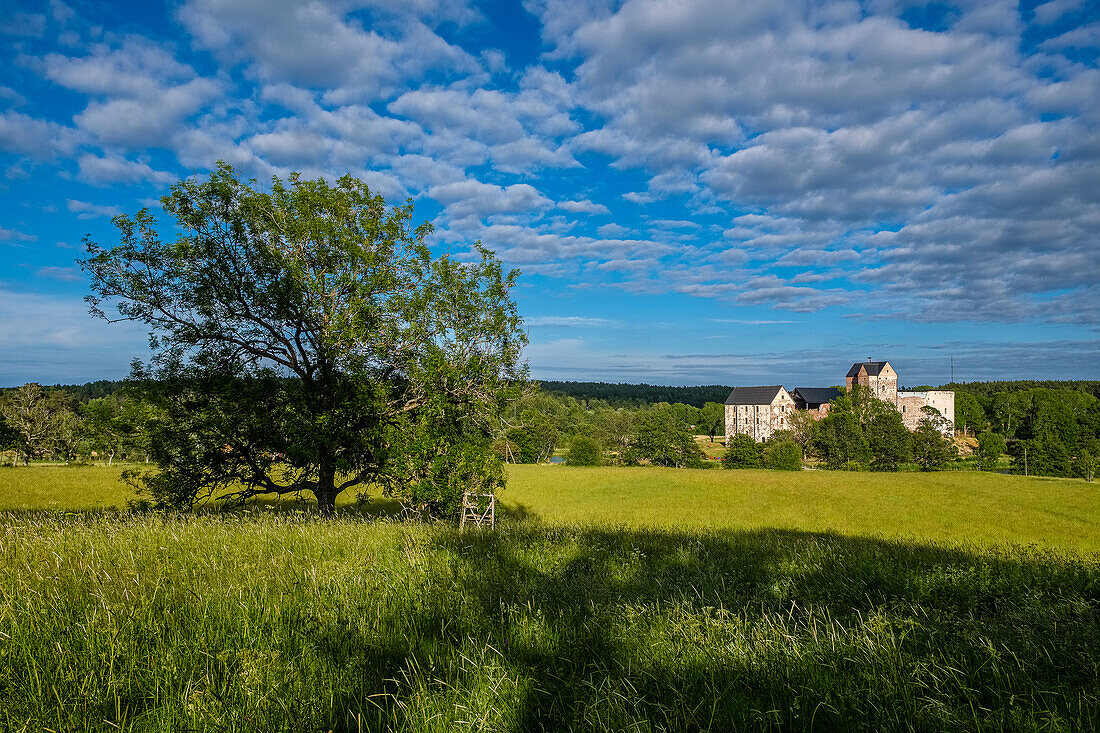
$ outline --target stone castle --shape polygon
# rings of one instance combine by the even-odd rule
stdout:
[[[806,410],[816,419],[822,419],[828,412],[830,402],[842,393],[834,388],[796,388],[789,393],[782,385],[734,388],[725,403],[726,435],[746,434],[758,441],[767,440],[774,432],[791,428],[788,417],[794,410]],[[954,392],[944,390],[912,391],[898,391],[898,374],[887,361],[854,363],[846,375],[845,384],[848,390],[858,386],[866,389],[874,396],[895,406],[901,414],[907,428],[914,431],[928,412],[923,408],[933,408],[946,420],[940,427],[945,435],[953,435],[954,417]]]

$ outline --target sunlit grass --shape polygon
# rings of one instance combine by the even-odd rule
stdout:
[[[1037,543],[1086,552],[1100,551],[1100,482],[968,472],[900,473],[739,471],[642,468],[581,468],[555,465],[509,466],[509,485],[500,495],[501,508],[515,516],[532,515],[549,522],[608,523],[632,527],[761,529],[766,528],[836,532],[856,536],[880,536],[946,543],[1017,544]],[[55,467],[0,468],[0,509],[77,511],[125,507],[135,494],[118,480],[122,467]],[[258,498],[255,505],[288,508],[309,508],[308,494],[303,501]],[[395,504],[375,495],[357,511],[383,513],[397,509]],[[353,491],[340,496],[340,505],[351,508],[357,497]]]
[[[514,522],[488,532],[347,518],[327,521],[255,511],[236,515],[163,518],[135,515],[0,515],[0,730],[539,730],[736,730],[745,729],[900,730],[999,729],[1091,730],[1100,725],[1100,569],[1094,560],[1054,551],[955,548],[784,531],[645,531]]]
[[[1079,480],[1012,476],[975,472],[895,473],[636,468],[586,468],[544,465],[511,467],[509,487],[501,496],[501,504],[515,512],[555,522],[609,522],[632,527],[761,529],[774,528],[810,531],[833,531],[855,536],[882,536],[948,543],[1037,543],[1089,552],[1100,551],[1100,485]]]

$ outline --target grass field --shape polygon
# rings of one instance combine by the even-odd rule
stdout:
[[[243,512],[176,517],[101,511],[131,498],[112,468],[0,469],[0,731],[714,730],[1100,730],[1100,579],[1095,486],[1078,482],[958,473],[893,475],[516,467],[502,500],[512,516],[493,532],[377,520],[350,513],[334,519],[254,508]]]
[[[1087,483],[1080,480],[1014,476],[975,472],[897,473],[737,471],[642,468],[578,468],[556,465],[509,465],[509,484],[500,499],[502,509],[514,516],[533,516],[548,522],[615,524],[633,528],[709,529],[785,529],[946,543],[1009,544],[1041,543],[1053,547],[1089,552],[1100,552],[1100,483]],[[0,510],[52,510],[73,511],[124,508],[134,493],[119,481],[120,467],[33,466],[28,468],[0,469]],[[375,498],[369,505],[371,512],[392,509],[393,504]],[[344,507],[355,501],[353,494],[340,497]]]
[[[565,466],[510,466],[510,482],[500,501],[515,513],[532,515],[549,522],[606,522],[633,527],[758,529],[773,528],[809,531],[832,531],[855,536],[879,536],[946,543],[1017,544],[1039,543],[1086,552],[1100,551],[1100,485],[1079,480],[1013,476],[981,472],[881,473],[817,471],[790,472],[755,470],[697,470],[650,468],[572,468]]]

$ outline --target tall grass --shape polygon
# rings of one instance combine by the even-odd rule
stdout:
[[[777,730],[1092,730],[1100,728],[1100,568],[1096,557],[1051,550],[934,546],[795,531],[632,530],[513,521],[492,532],[254,512],[235,515],[177,518],[125,515],[0,514],[0,730],[294,731],[423,730]]]

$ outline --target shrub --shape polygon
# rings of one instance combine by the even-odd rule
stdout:
[[[602,463],[603,451],[599,442],[590,436],[578,435],[573,438],[569,445],[565,458],[567,464],[573,466],[597,466]]]
[[[789,440],[781,440],[779,441],[769,441],[764,450],[763,464],[765,468],[776,470],[799,471],[802,466],[802,450],[796,442]]]
[[[723,468],[733,469],[740,468],[756,468],[762,465],[762,446],[749,436],[744,434],[738,434],[727,439],[727,447],[722,459]]]

